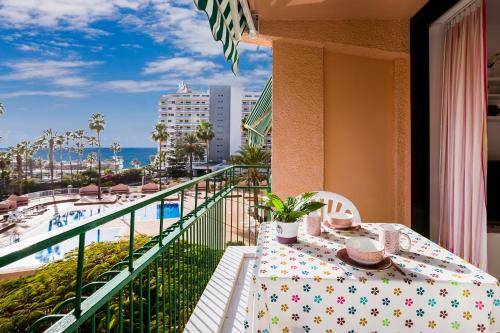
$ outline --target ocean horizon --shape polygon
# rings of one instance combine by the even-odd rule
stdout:
[[[120,152],[116,154],[123,159],[123,168],[132,168],[132,161],[136,159],[140,161],[140,167],[149,164],[149,157],[157,154],[157,148],[153,147],[122,147]],[[110,148],[108,147],[102,147],[101,150],[102,160],[107,160],[114,156]],[[48,160],[48,149],[41,149],[35,153],[34,157]],[[85,160],[89,153],[94,152],[97,154],[97,148],[92,148],[84,148],[83,159]],[[61,161],[61,154],[57,148],[54,153],[54,160],[57,162]],[[62,151],[62,161],[69,161],[70,154],[65,150]],[[71,161],[77,161],[79,157],[77,153],[71,152]],[[1,150],[6,150],[5,148]]]

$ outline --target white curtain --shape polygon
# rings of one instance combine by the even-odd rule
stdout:
[[[487,269],[487,245],[486,186],[486,134],[487,106],[485,52],[484,3],[479,1],[463,11],[448,24],[445,35],[443,67],[443,94],[441,119],[440,158],[440,233],[439,238],[441,245],[475,265],[483,269]]]

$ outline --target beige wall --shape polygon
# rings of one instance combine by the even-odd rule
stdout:
[[[326,190],[342,194],[350,198],[358,207],[364,221],[383,221],[410,224],[410,125],[409,98],[408,21],[366,21],[288,22],[261,22],[261,33],[271,38],[273,50],[273,190],[281,195],[295,195],[303,191]]]
[[[273,180],[273,190],[282,195],[287,195],[302,192],[306,189],[322,189],[324,184],[324,175],[323,100],[323,49],[318,47],[310,47],[282,41],[276,41],[273,45],[273,58],[280,61],[273,61],[273,156],[272,160]]]
[[[355,56],[325,52],[325,111],[324,115],[325,131],[325,179],[324,188],[328,191],[339,193],[351,199],[357,206],[364,219],[383,221],[392,221],[394,217],[393,212],[395,179],[392,171],[393,141],[393,89],[394,67],[392,61],[366,58]]]

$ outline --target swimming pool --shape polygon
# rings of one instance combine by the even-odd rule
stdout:
[[[10,264],[0,269],[0,273],[3,271],[14,269],[31,268],[35,268],[47,263],[64,258],[64,255],[78,246],[79,237],[74,237],[56,245],[48,247],[47,249],[40,251],[30,256]],[[97,242],[114,241],[120,238],[120,233],[122,228],[113,227],[111,228],[97,228],[86,232],[85,239],[85,245],[89,245],[92,243]]]
[[[164,206],[163,214],[163,218],[176,218],[180,217],[179,207],[179,203],[165,203]],[[156,210],[156,219],[160,219],[161,213],[161,205],[157,203]]]
[[[78,246],[78,237],[75,237],[41,251],[29,257],[24,258],[0,269],[0,273],[5,270],[37,267],[55,260],[63,259],[66,253],[74,249]],[[105,212],[105,211],[114,207],[114,205],[107,206],[89,207],[78,209],[73,208],[54,216],[46,222],[46,227],[42,226],[42,230],[46,230],[50,232],[74,223],[83,223],[85,219]],[[114,241],[120,238],[123,227],[107,227],[106,224],[102,226],[87,232],[85,239],[86,246],[93,242],[97,242]],[[137,210],[135,216],[137,222],[152,222],[160,220],[160,204],[155,203]],[[163,215],[165,219],[178,218],[180,215],[178,203],[165,203]],[[20,235],[20,240],[24,240],[23,235]],[[128,220],[129,216],[127,215],[123,217]]]
[[[49,232],[57,228],[59,228],[75,222],[78,222],[85,219],[99,214],[105,212],[107,207],[91,207],[93,208],[80,209],[68,211],[62,214],[58,214],[51,218],[48,223],[48,230]],[[150,221],[159,220],[161,212],[161,204],[151,204],[136,211],[135,216],[137,221]],[[163,217],[167,219],[172,218],[180,218],[179,203],[165,203],[164,206]]]

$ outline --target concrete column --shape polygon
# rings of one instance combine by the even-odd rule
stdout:
[[[281,196],[290,195],[296,195],[305,191],[322,190],[324,186],[324,85],[323,70],[323,48],[318,46],[301,45],[281,40],[273,41],[273,118],[272,173],[273,191]]]

